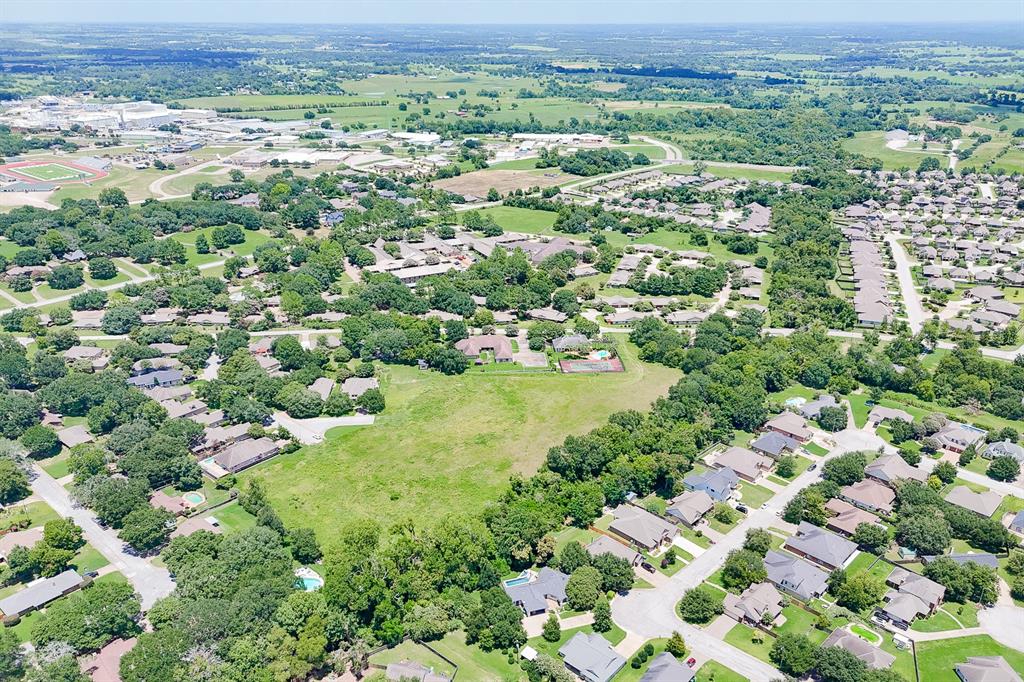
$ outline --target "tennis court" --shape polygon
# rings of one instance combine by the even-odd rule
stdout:
[[[562,372],[567,373],[591,373],[620,372],[624,371],[623,364],[619,358],[608,358],[610,359],[598,360],[587,359],[585,360],[560,360],[559,364]]]

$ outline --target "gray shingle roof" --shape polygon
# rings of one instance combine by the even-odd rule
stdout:
[[[568,666],[587,682],[607,682],[625,665],[625,659],[616,653],[608,641],[598,634],[590,634],[578,632],[564,645],[559,650],[559,654]]]

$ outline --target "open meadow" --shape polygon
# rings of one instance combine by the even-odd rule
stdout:
[[[562,442],[566,435],[583,433],[603,423],[613,411],[645,408],[680,378],[678,370],[638,362],[635,347],[620,343],[626,373],[593,375],[469,373],[459,376],[446,376],[402,366],[388,366],[383,383],[389,406],[372,427],[340,428],[329,432],[325,443],[277,457],[244,473],[241,478],[262,478],[275,508],[288,525],[312,525],[325,541],[339,524],[358,518],[375,518],[386,524],[408,518],[425,525],[449,514],[478,512],[501,491],[512,474],[535,472],[550,447]]]

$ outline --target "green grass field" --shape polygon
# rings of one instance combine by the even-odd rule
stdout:
[[[696,682],[748,682],[749,679],[713,660],[707,660],[697,671],[696,678]]]
[[[455,378],[402,366],[389,367],[382,383],[388,406],[372,427],[339,428],[328,433],[325,443],[272,459],[243,474],[242,478],[258,477],[264,481],[274,506],[288,525],[311,525],[324,537],[341,523],[361,517],[374,517],[386,524],[408,518],[427,524],[454,512],[472,514],[496,497],[513,473],[531,474],[539,467],[549,447],[562,442],[566,435],[582,433],[604,423],[610,413],[625,409],[644,409],[681,376],[676,370],[639,363],[635,349],[624,343],[619,348],[627,369],[626,373],[595,375],[469,373]]]
[[[181,232],[173,234],[170,238],[180,242],[186,247],[187,264],[197,266],[213,262],[236,255],[241,256],[250,256],[259,246],[268,242],[272,239],[268,234],[256,231],[244,230],[245,241],[240,244],[231,245],[217,252],[212,250],[206,254],[199,254],[195,249],[195,243],[198,236],[202,233],[209,240],[214,227],[209,227],[185,233]]]
[[[942,154],[943,146],[937,143],[931,143],[929,152],[911,151],[905,151],[897,149],[891,149],[886,146],[885,133],[881,131],[858,132],[851,138],[844,139],[842,143],[843,148],[850,152],[881,160],[885,169],[911,168],[916,169],[923,159],[931,157],[939,160],[941,167],[945,168],[948,164],[948,157]]]
[[[493,218],[495,222],[505,230],[535,234],[557,235],[562,233],[555,232],[552,228],[558,214],[553,212],[522,208],[503,206],[497,206],[489,208],[481,209],[480,214]]]
[[[38,165],[22,167],[11,169],[17,173],[29,177],[41,182],[53,182],[85,179],[93,176],[94,174],[59,163],[44,163]]]
[[[959,679],[954,670],[955,665],[965,661],[968,656],[1002,656],[1017,673],[1024,674],[1024,653],[1005,647],[986,635],[977,635],[967,637],[921,642],[917,643],[916,648],[920,679],[929,682],[955,682]]]
[[[765,662],[770,663],[769,653],[774,641],[772,637],[762,632],[757,631],[746,625],[737,623],[724,637],[725,642]]]

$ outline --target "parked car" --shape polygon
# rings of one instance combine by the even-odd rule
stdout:
[[[652,574],[656,572],[656,567],[645,561],[641,563],[641,568],[642,568]]]
[[[686,661],[688,667],[692,668],[696,665],[696,660],[693,656]]]
[[[742,504],[738,504],[736,507],[736,510],[744,514],[748,513],[748,507]]]
[[[808,471],[812,471],[818,468],[816,463],[812,463],[808,468]]]
[[[97,578],[99,575],[98,571],[94,570],[85,573],[85,577],[92,578]]]

